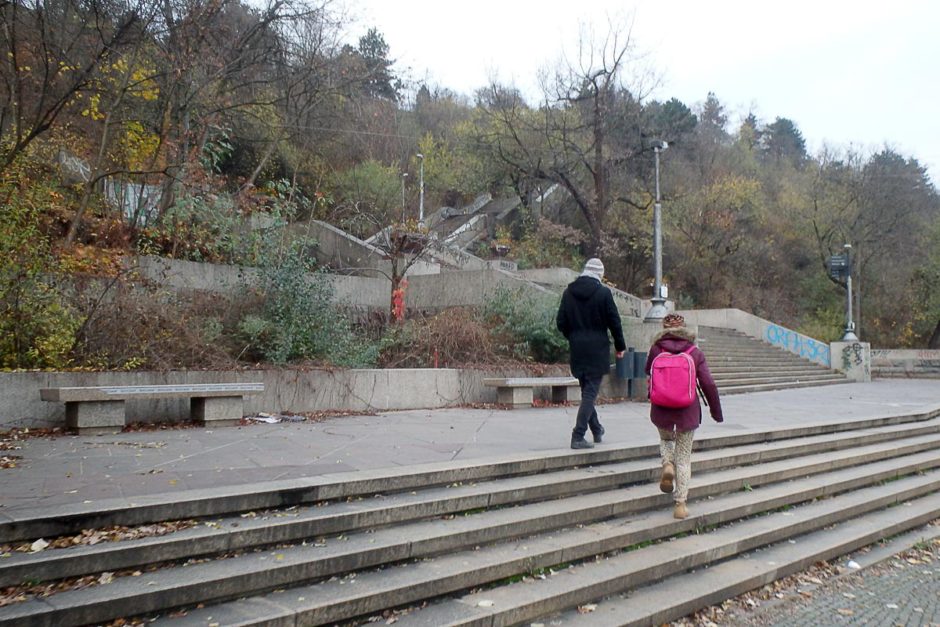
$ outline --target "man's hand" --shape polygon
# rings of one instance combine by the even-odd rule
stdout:
[[[625,353],[625,351],[619,351],[617,352],[616,353],[616,357],[619,359],[623,357]]]

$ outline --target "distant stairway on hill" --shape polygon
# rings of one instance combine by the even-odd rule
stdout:
[[[824,385],[850,382],[844,375],[835,371],[732,329],[703,326],[698,326],[698,345],[707,357],[708,364],[721,393],[742,393]]]

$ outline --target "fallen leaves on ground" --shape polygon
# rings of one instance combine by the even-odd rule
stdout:
[[[15,428],[5,431],[0,431],[0,451],[7,451],[20,450],[22,442],[29,439],[38,438],[50,438],[65,435],[65,431],[58,427],[53,428]]]
[[[22,459],[21,456],[15,455],[2,455],[0,458],[0,469],[5,469],[16,468],[18,460]]]
[[[78,534],[58,537],[49,541],[42,538],[27,543],[0,545],[0,554],[11,553],[26,553],[42,551],[48,548],[57,549],[83,545],[94,545],[99,543],[131,540],[148,537],[161,536],[198,525],[196,520],[181,520],[134,527],[120,526],[114,526],[105,528],[84,530]]]
[[[832,582],[846,582],[859,576],[859,572],[846,567],[843,556],[838,563],[822,561],[803,571],[789,576],[723,602],[717,605],[710,606],[669,624],[672,627],[710,627],[714,625],[758,625],[764,623],[767,616],[793,606],[785,605],[774,606],[774,602],[789,598],[799,598],[799,603],[808,603]],[[915,567],[927,563],[940,562],[940,538],[933,538],[904,551],[885,561],[861,571],[869,577],[887,569]],[[836,611],[843,616],[852,616],[856,612],[850,608],[840,608]],[[877,544],[854,551],[855,555],[867,553]],[[849,592],[843,592],[842,596],[849,601],[857,596]],[[940,519],[934,519],[927,526],[940,527]]]

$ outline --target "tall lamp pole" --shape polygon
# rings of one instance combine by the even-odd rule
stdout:
[[[655,275],[653,295],[651,299],[652,305],[645,318],[646,321],[655,321],[663,319],[667,312],[665,305],[665,299],[663,295],[662,274],[662,230],[660,184],[660,153],[669,147],[667,141],[656,142],[653,148],[655,157],[655,192],[654,217],[654,245]]]
[[[419,226],[424,227],[424,182],[423,171],[424,155],[420,153],[416,153],[419,160]]]
[[[841,341],[858,341],[858,337],[855,332],[855,324],[853,320],[853,306],[852,283],[851,245],[847,243],[844,246],[847,269],[846,278],[847,295],[846,316],[846,327]]]
[[[401,190],[402,200],[402,224],[406,223],[405,222],[405,192],[406,180],[408,175],[407,172],[402,173],[402,186]]]

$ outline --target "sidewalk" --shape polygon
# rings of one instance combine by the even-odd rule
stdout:
[[[828,567],[837,566],[843,573],[827,577],[797,576],[797,582],[773,588],[780,591],[772,600],[755,603],[756,607],[738,603],[742,597],[731,602],[731,611],[723,614],[716,622],[731,627],[796,627],[864,624],[873,627],[940,627],[940,527],[935,524],[916,529],[890,541],[833,560]],[[705,623],[702,619],[712,608],[707,608],[698,614],[672,623],[677,627]],[[844,565],[852,562],[859,570]],[[792,581],[793,576],[780,583]]]
[[[514,410],[459,408],[389,412],[376,415],[335,417],[320,422],[264,424],[233,428],[167,430],[95,436],[69,436],[25,439],[20,450],[7,452],[21,457],[16,468],[0,469],[0,512],[71,503],[87,503],[101,499],[176,492],[182,490],[440,462],[479,460],[567,449],[577,407],[551,407]],[[743,433],[810,423],[842,421],[920,413],[940,409],[940,386],[936,381],[900,379],[728,396],[722,399],[726,423],[716,424],[706,417],[697,437]],[[607,430],[603,447],[621,447],[656,443],[657,436],[648,419],[648,403],[626,402],[599,406],[600,417]]]

